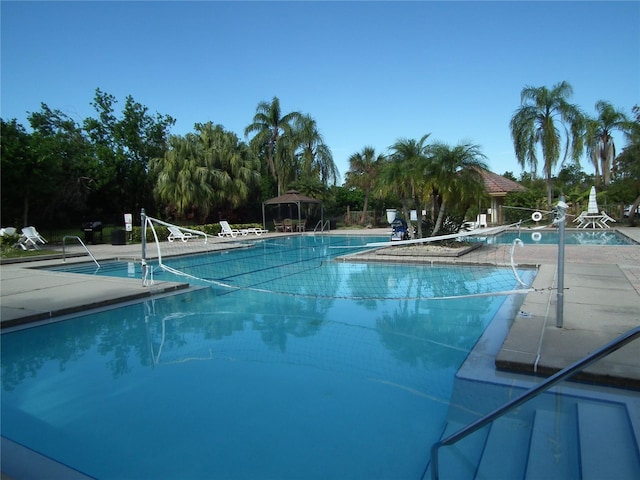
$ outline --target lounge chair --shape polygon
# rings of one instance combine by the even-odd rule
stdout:
[[[22,235],[16,245],[24,250],[31,249],[29,248],[39,249],[39,244],[43,245],[47,243],[46,239],[43,238],[33,226],[32,226],[22,228]]]
[[[186,243],[190,239],[195,237],[189,232],[183,232],[177,227],[167,226],[170,233],[167,239],[170,243],[177,239],[182,241]]]
[[[268,230],[254,227],[248,227],[250,228],[241,229],[240,231],[243,236],[247,236],[249,233],[253,233],[257,236],[268,233]]]
[[[227,221],[220,221],[221,231],[218,235],[220,237],[230,237],[235,238],[239,234],[241,234],[241,231],[237,229],[232,229]]]

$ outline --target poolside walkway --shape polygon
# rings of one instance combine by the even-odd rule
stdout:
[[[557,246],[528,245],[518,252],[518,263],[540,268],[533,287],[538,291],[527,295],[495,360],[497,368],[517,372],[550,374],[574,362],[632,328],[640,325],[640,245],[619,247],[584,245],[565,245],[564,318],[562,329],[556,326],[557,284]],[[105,277],[38,270],[39,267],[63,264],[60,255],[52,258],[23,261],[17,263],[3,262],[0,268],[0,327],[6,328],[23,323],[43,321],[62,315],[189,288],[187,283],[157,282],[151,287],[143,286],[141,280]],[[635,341],[588,370],[595,381],[640,389],[640,341]],[[112,259],[140,261],[141,245],[102,245],[88,246],[98,261]],[[497,258],[505,258],[507,246],[486,246],[459,258],[436,258],[441,262],[475,263],[487,261],[488,252],[494,252]],[[222,239],[215,237],[208,244],[205,250],[210,251],[240,247],[246,238]],[[341,230],[331,233],[390,235],[387,229]],[[616,229],[640,243],[640,228],[622,228]],[[66,263],[85,262],[90,259],[86,255],[67,259]],[[425,261],[424,257],[404,261]],[[282,234],[268,233],[269,237]]]

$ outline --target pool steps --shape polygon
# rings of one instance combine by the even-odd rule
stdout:
[[[605,478],[631,479],[640,477],[640,451],[638,447],[638,439],[631,425],[626,404],[581,399],[577,400],[568,408],[563,403],[567,399],[555,397],[558,408],[549,408],[551,404],[525,412],[518,412],[515,416],[503,417],[481,430],[450,447],[444,447],[440,454],[440,476],[441,480],[460,479],[560,480],[569,479],[598,480]],[[466,423],[449,419],[442,435],[443,439],[464,427]],[[430,467],[424,480],[429,480],[431,473]]]

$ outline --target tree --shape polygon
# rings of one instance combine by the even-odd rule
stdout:
[[[90,145],[82,131],[74,121],[58,110],[53,110],[43,103],[40,111],[29,114],[29,120],[33,133],[27,133],[25,129],[14,120],[8,123],[2,122],[2,216],[16,223],[19,218],[23,226],[33,223],[49,225],[54,224],[66,224],[71,221],[79,223],[79,218],[86,210],[86,203],[89,193],[95,189],[96,166]]]
[[[456,203],[466,205],[479,198],[485,191],[481,170],[488,168],[483,160],[487,157],[482,154],[479,146],[471,143],[460,144],[453,147],[443,143],[436,143],[431,148],[431,158],[427,170],[427,175],[430,179],[429,183],[434,186],[439,198],[438,215],[434,228],[430,235],[435,235],[440,229],[443,223],[448,206]]]
[[[214,208],[222,210],[235,208],[246,201],[252,188],[259,184],[259,162],[244,142],[240,142],[235,134],[225,131],[222,126],[209,123],[195,125],[196,132],[182,137],[173,135],[169,141],[169,148],[161,158],[154,159],[150,164],[152,176],[156,179],[154,192],[158,200],[166,206],[166,212],[181,220],[193,215],[204,221]]]
[[[16,118],[6,122],[0,119],[0,162],[2,174],[0,178],[1,182],[1,199],[2,219],[4,224],[8,225],[21,221],[22,225],[16,223],[16,227],[28,225],[28,217],[31,192],[47,186],[46,178],[49,176],[40,167],[40,162],[31,150],[31,137],[22,125],[17,123]]]
[[[197,137],[191,133],[184,136],[170,136],[168,143],[168,148],[163,157],[153,159],[150,163],[150,172],[155,181],[154,193],[159,202],[164,205],[165,213],[182,221],[191,213],[195,214],[197,206],[203,206],[208,213],[209,199],[212,193],[211,185],[207,182],[208,172],[206,166],[200,162],[201,156],[198,152]]]
[[[635,226],[635,216],[632,212],[636,212],[640,204],[640,107],[637,105],[633,107],[634,120],[630,122],[626,131],[626,135],[629,143],[623,150],[621,154],[617,157],[616,162],[619,175],[619,181],[625,184],[628,191],[633,192],[635,198],[630,210],[629,221],[631,226]]]
[[[204,156],[205,164],[209,171],[210,181],[214,191],[213,199],[215,204],[222,209],[236,208],[247,200],[252,189],[258,185],[260,179],[259,160],[245,143],[240,141],[234,133],[227,131],[220,125],[214,125],[211,121],[204,124],[196,124],[195,129],[199,137],[200,149]]]
[[[519,163],[524,169],[527,163],[535,173],[538,167],[537,148],[541,150],[544,163],[543,168],[546,177],[548,205],[552,205],[553,197],[552,172],[561,156],[563,164],[570,154],[572,159],[578,163],[583,147],[582,133],[584,129],[584,118],[579,108],[568,101],[572,93],[572,87],[565,81],[557,84],[550,90],[545,87],[536,87],[526,86],[521,93],[521,105],[510,121],[510,127],[516,156]]]
[[[601,100],[596,103],[595,107],[598,114],[598,118],[586,118],[586,132],[585,139],[586,147],[595,169],[595,174],[596,184],[600,184],[600,171],[604,185],[609,185],[612,163],[616,155],[615,143],[612,134],[615,130],[624,131],[630,129],[630,122],[626,115],[622,112],[617,110],[608,102]]]
[[[382,166],[379,177],[379,185],[383,194],[394,193],[399,195],[405,217],[410,218],[410,206],[417,211],[421,211],[420,202],[425,199],[425,194],[428,184],[425,174],[429,157],[429,146],[425,143],[430,134],[426,134],[418,140],[412,139],[401,139],[391,146],[391,153],[387,160]],[[421,222],[418,222],[418,236],[422,238],[422,231]]]
[[[97,180],[100,176],[100,170],[90,143],[81,128],[73,120],[58,110],[51,110],[46,104],[42,104],[40,112],[30,113],[29,119],[33,132],[31,140],[32,153],[37,157],[42,168],[46,169],[49,188],[38,192],[38,196],[46,196],[46,204],[42,211],[52,223],[67,223],[70,219],[60,217],[61,214],[86,214],[89,195],[97,191]]]
[[[324,139],[317,127],[316,121],[310,115],[300,115],[293,123],[292,137],[297,145],[296,149],[298,161],[298,167],[297,172],[298,178],[303,178],[308,177],[317,178],[325,185],[335,185],[339,176],[338,170],[335,164],[329,147],[325,144]]]
[[[250,145],[256,154],[265,158],[267,169],[272,176],[277,185],[277,194],[280,195],[283,189],[283,185],[288,173],[292,171],[295,148],[292,137],[292,123],[300,118],[300,113],[292,112],[283,116],[281,110],[278,97],[273,97],[271,103],[263,101],[258,104],[252,123],[245,128],[245,136],[255,132],[254,137],[250,140]]]
[[[364,224],[366,217],[370,196],[378,180],[378,174],[381,166],[385,159],[383,154],[376,155],[374,147],[366,146],[361,152],[352,154],[349,158],[349,170],[346,174],[346,186],[360,188],[364,193],[364,199],[363,210],[360,223]]]
[[[171,116],[157,114],[153,116],[148,113],[148,108],[135,101],[130,95],[126,97],[121,119],[116,117],[114,107],[117,102],[114,96],[97,89],[92,105],[98,113],[98,118],[87,118],[84,122],[84,127],[94,145],[97,157],[106,172],[101,194],[103,198],[112,203],[106,207],[116,213],[136,211],[152,200],[152,185],[147,174],[149,161],[162,156],[166,150],[169,128],[176,122]]]

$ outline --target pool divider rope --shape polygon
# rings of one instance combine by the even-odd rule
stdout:
[[[391,258],[384,262],[368,262],[363,273],[362,262],[335,252],[339,249],[346,253],[356,248],[372,252],[384,247],[419,244],[466,237],[492,235],[515,227],[519,229],[521,222],[498,227],[476,229],[459,233],[405,241],[383,242],[369,242],[365,239],[356,245],[342,243],[340,238],[323,237],[319,243],[311,245],[301,244],[291,258],[287,257],[291,241],[288,237],[263,239],[247,242],[249,249],[241,248],[244,253],[217,248],[216,242],[203,249],[208,237],[204,233],[147,216],[142,209],[142,244],[141,265],[143,286],[151,286],[162,271],[172,275],[193,280],[193,284],[216,286],[230,292],[239,290],[304,298],[326,299],[371,300],[446,300],[460,298],[519,295],[534,291],[528,284],[532,279],[522,276],[515,259],[515,247],[525,245],[519,238],[497,258],[489,249],[486,259],[478,261],[478,265],[459,264],[420,265],[420,278],[409,276],[405,266]],[[155,251],[149,256],[147,238],[155,244]],[[191,235],[179,242],[180,232]],[[483,269],[494,269],[493,273],[479,273]],[[173,241],[163,236],[174,234]]]

